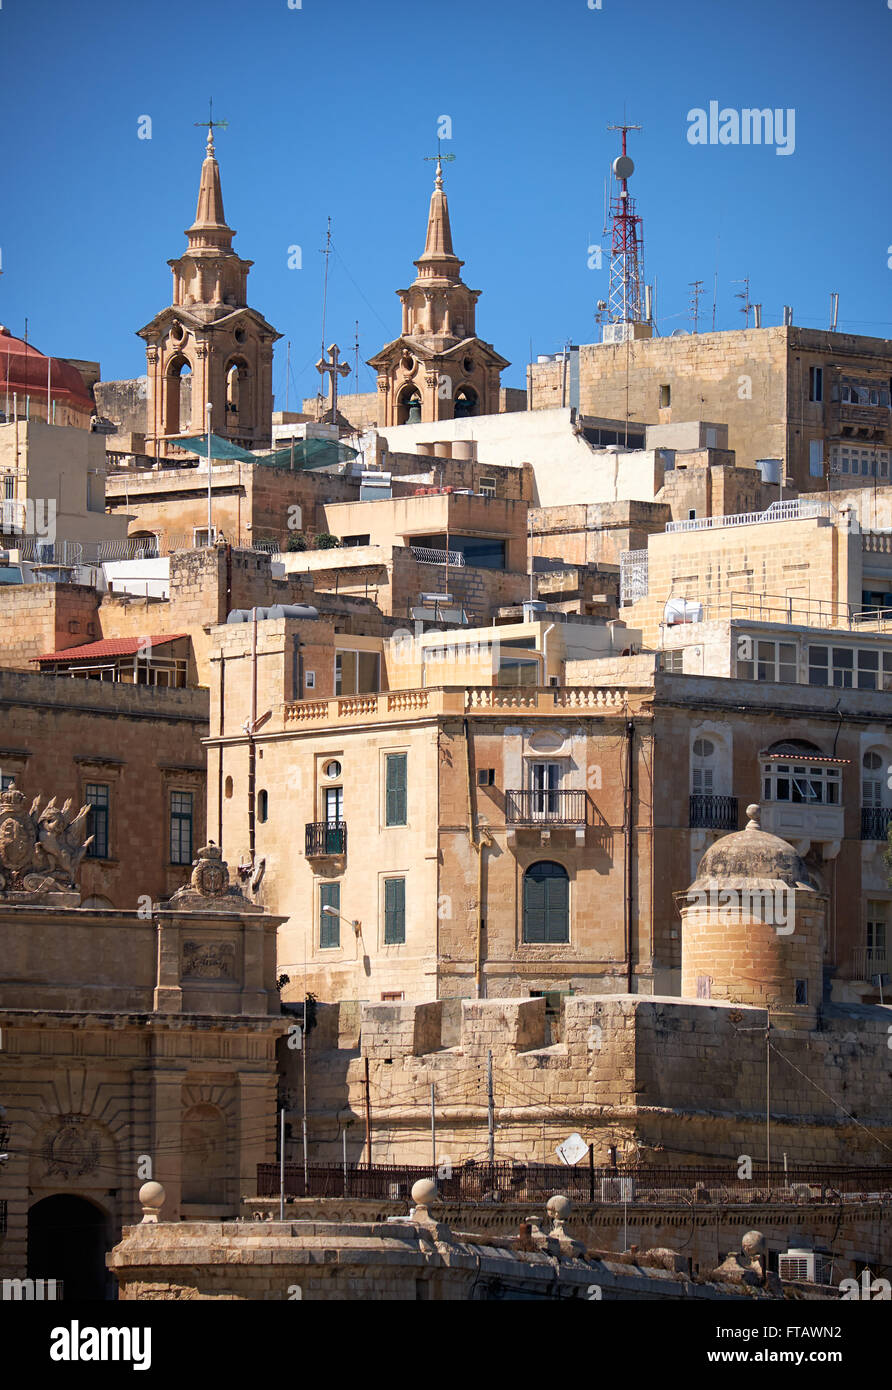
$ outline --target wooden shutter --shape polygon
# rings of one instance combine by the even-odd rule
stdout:
[[[385,944],[397,944],[405,942],[405,880],[401,878],[385,879]]]
[[[340,906],[340,883],[335,883],[321,885],[319,896],[320,922],[320,948],[340,947],[340,920],[322,911],[323,908],[329,906],[339,912]]]
[[[407,754],[401,753],[386,755],[386,789],[385,822],[387,826],[407,825]]]

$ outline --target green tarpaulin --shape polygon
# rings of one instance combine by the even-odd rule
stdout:
[[[269,454],[259,454],[243,449],[212,432],[210,438],[210,452],[212,459],[238,461],[282,469],[310,469],[334,466],[358,457],[358,450],[336,441],[317,438],[297,439]],[[205,459],[208,453],[208,436],[207,434],[177,440],[175,447]]]

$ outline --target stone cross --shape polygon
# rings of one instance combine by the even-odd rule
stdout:
[[[326,360],[324,353],[315,366],[323,377],[327,374],[330,378],[331,396],[331,423],[337,424],[337,401],[338,387],[337,380],[338,376],[348,376],[351,370],[349,362],[339,362],[340,350],[336,344],[331,344],[328,349],[330,359]]]

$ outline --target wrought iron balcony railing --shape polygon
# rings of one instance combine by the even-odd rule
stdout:
[[[332,857],[345,855],[347,848],[347,823],[343,821],[306,823],[306,857]]]
[[[733,831],[738,830],[738,798],[734,796],[693,794],[690,796],[689,819],[690,828],[702,828]]]
[[[510,790],[506,792],[506,823],[518,825],[538,825],[544,823],[562,825],[586,825],[587,793],[582,789],[556,790]]]
[[[861,807],[861,840],[883,841],[887,840],[889,827],[892,820],[892,809],[879,807]]]

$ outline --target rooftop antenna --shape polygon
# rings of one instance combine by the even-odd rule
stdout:
[[[831,292],[831,312],[830,327],[829,331],[833,332],[837,331],[838,316],[839,296],[838,292]]]
[[[641,125],[624,124],[608,125],[608,131],[620,131],[622,136],[622,152],[613,162],[612,173],[620,188],[611,199],[612,236],[609,289],[608,294],[608,320],[612,323],[643,322],[642,293],[643,265],[643,220],[635,211],[635,201],[628,192],[628,180],[634,172],[634,163],[627,153],[627,135],[629,131],[641,131]]]
[[[750,284],[749,277],[747,276],[742,279],[731,283],[740,283],[744,285],[744,291],[736,293],[735,297],[742,299],[744,301],[740,311],[744,313],[745,317],[745,327],[748,327],[748,319],[749,313],[753,306],[750,301],[749,292]]]
[[[704,281],[700,280],[696,280],[688,283],[692,291],[690,306],[693,325],[692,334],[698,334],[699,320],[699,304]]]
[[[357,319],[355,322],[355,339],[354,343],[355,363],[355,370],[356,392],[359,393],[359,323]]]
[[[327,221],[326,246],[319,252],[325,257],[324,268],[324,279],[323,288],[321,353],[324,357],[325,349],[325,339],[327,296],[327,288],[329,268],[329,258],[331,254],[331,218],[329,214]]]

